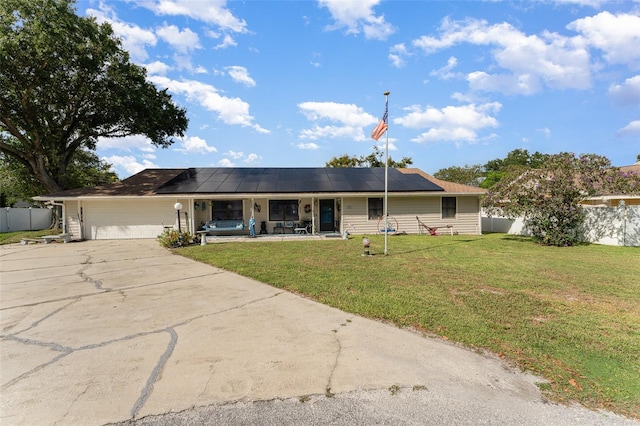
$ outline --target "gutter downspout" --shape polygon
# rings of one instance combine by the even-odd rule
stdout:
[[[61,207],[62,225],[62,232],[64,233],[68,232],[67,231],[66,211],[64,202],[57,202],[52,200],[47,203],[45,203],[53,206],[57,206]]]

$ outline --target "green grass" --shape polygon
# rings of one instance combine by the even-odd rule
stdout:
[[[19,243],[22,238],[35,238],[47,235],[56,235],[60,233],[59,228],[58,230],[46,229],[47,230],[29,231],[24,231],[8,232],[0,233],[0,245],[7,244],[15,243]]]
[[[587,245],[565,248],[539,246],[527,238],[497,234],[461,237],[389,236],[389,256],[382,255],[384,242],[381,236],[371,236],[373,257],[363,257],[361,237],[342,240],[210,244],[180,249],[178,253],[308,297],[345,311],[438,335],[446,339],[494,352],[521,368],[541,375],[550,381],[540,388],[551,399],[558,402],[578,401],[591,408],[602,408],[640,419],[640,248]]]

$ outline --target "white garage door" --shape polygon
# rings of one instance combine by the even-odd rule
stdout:
[[[170,226],[174,225],[176,212],[173,208],[174,201],[168,200],[114,200],[112,201],[88,201],[84,203],[84,234],[86,239],[124,239],[155,238],[162,233],[164,225]]]

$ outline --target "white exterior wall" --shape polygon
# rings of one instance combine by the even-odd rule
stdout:
[[[82,203],[79,201],[68,201],[64,203],[63,213],[64,221],[64,232],[70,233],[74,239],[80,240],[85,238],[82,227],[82,211],[80,207]]]
[[[177,214],[174,208],[175,200],[166,199],[162,200],[138,200],[127,199],[129,200],[85,201],[81,203],[83,211],[84,227],[84,239],[120,239],[155,238],[163,232],[165,226],[173,226],[177,228]],[[183,230],[189,230],[185,218],[184,211],[181,211],[181,226]],[[180,200],[186,212],[188,207],[187,200]]]
[[[632,246],[640,246],[640,205],[635,205],[623,207],[584,207],[586,216],[585,221],[580,231],[582,241],[605,245]],[[487,232],[501,232],[519,235],[529,235],[521,217],[514,220],[500,217],[482,217],[482,229]]]

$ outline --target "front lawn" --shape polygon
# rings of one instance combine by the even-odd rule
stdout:
[[[362,257],[362,237],[354,236],[349,240],[225,243],[179,248],[178,253],[308,297],[348,312],[413,328],[473,347],[490,350],[520,367],[542,375],[550,382],[541,388],[550,399],[561,402],[577,401],[590,408],[603,408],[640,419],[640,248],[587,245],[565,248],[539,246],[527,238],[500,234],[480,236],[389,236],[389,256],[383,256],[383,236],[371,236],[371,257]]]
[[[58,229],[44,229],[46,230],[30,231],[22,231],[8,232],[0,233],[0,245],[7,244],[18,243],[24,238],[35,238],[43,236],[52,235],[58,235],[61,231]]]

